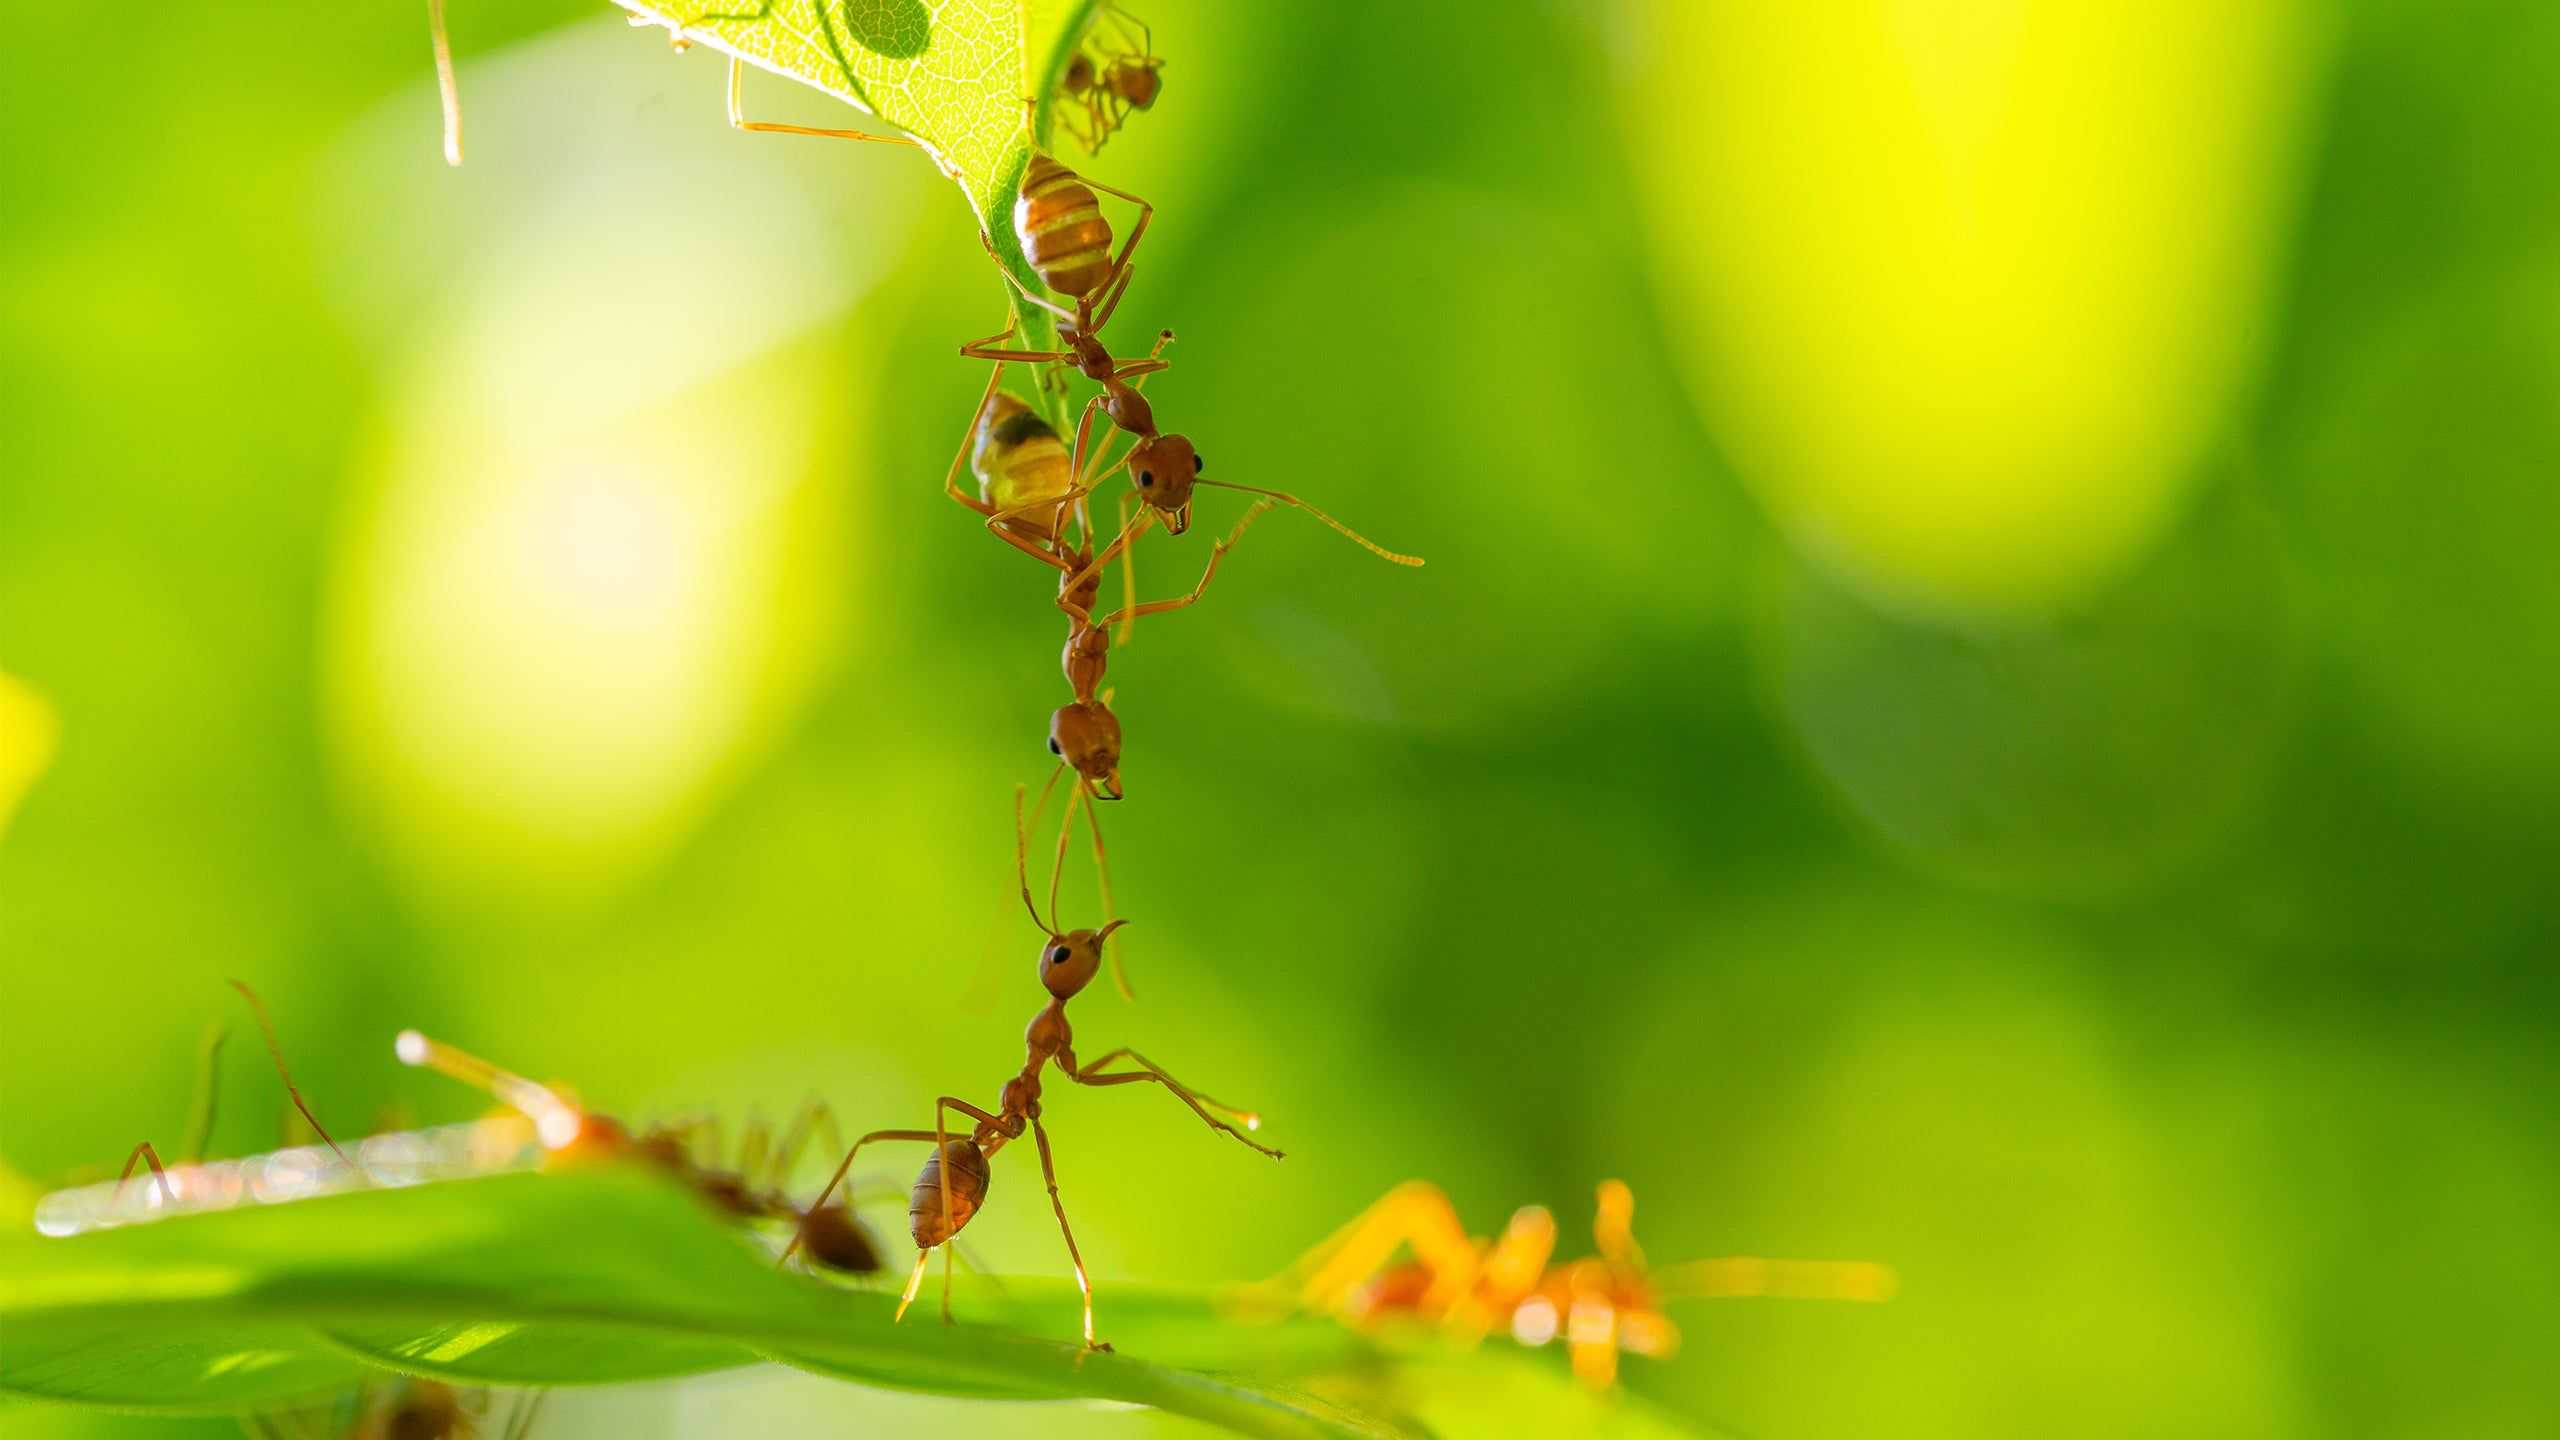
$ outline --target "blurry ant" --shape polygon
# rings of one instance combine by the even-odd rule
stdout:
[[[339,1162],[362,1181],[370,1182],[363,1169],[347,1156],[308,1107],[291,1076],[267,1008],[257,994],[244,983],[235,979],[227,981],[251,1007],[275,1068],[293,1106]],[[227,1037],[219,1027],[210,1028],[200,1049],[197,1100],[191,1107],[188,1159],[180,1174],[201,1165],[215,1116],[218,1092],[217,1060]],[[134,1146],[118,1175],[114,1197],[118,1201],[137,1164],[146,1164],[163,1202],[173,1206],[180,1199],[154,1146],[147,1139]]]
[[[948,1094],[936,1100],[934,1129],[880,1130],[863,1135],[848,1149],[820,1197],[822,1203],[845,1177],[862,1147],[881,1141],[931,1142],[936,1148],[919,1173],[909,1196],[910,1231],[919,1253],[896,1312],[900,1319],[915,1299],[931,1251],[950,1242],[982,1206],[989,1186],[991,1156],[1029,1130],[1038,1148],[1049,1194],[1082,1296],[1082,1334],[1087,1350],[1109,1349],[1095,1338],[1091,1285],[1063,1208],[1050,1142],[1041,1123],[1042,1072],[1052,1064],[1074,1084],[1097,1087],[1149,1082],[1164,1085],[1212,1128],[1275,1160],[1282,1152],[1259,1144],[1244,1132],[1259,1126],[1259,1117],[1190,1089],[1134,1050],[1123,1047],[1078,1066],[1065,1007],[1099,972],[1104,941],[1126,921],[1114,917],[1098,930],[1060,931],[1053,916],[1044,922],[1032,899],[1027,870],[1028,841],[1021,788],[1015,795],[1016,869],[1021,901],[1044,938],[1037,962],[1038,974],[1051,999],[1026,1028],[1026,1064],[1002,1089],[999,1108],[992,1113]],[[954,1110],[977,1122],[966,1137],[954,1137],[945,1119]],[[951,1320],[948,1249],[941,1306],[946,1324]],[[1106,1068],[1123,1058],[1137,1068],[1114,1072]],[[1241,1120],[1241,1130],[1212,1110]]]
[[[1068,131],[1091,153],[1098,153],[1111,134],[1123,126],[1130,111],[1150,109],[1161,89],[1158,72],[1166,62],[1153,54],[1149,27],[1117,6],[1106,1],[1098,7],[1097,19],[1106,18],[1117,28],[1127,49],[1100,48],[1100,64],[1079,44],[1059,82],[1060,90],[1084,110],[1087,121],[1082,129],[1068,124]]]
[[[806,1143],[822,1126],[832,1143],[841,1143],[830,1106],[816,1097],[807,1100],[775,1141],[759,1118],[751,1118],[742,1138],[737,1169],[723,1170],[697,1159],[697,1145],[706,1129],[711,1139],[698,1152],[717,1156],[721,1149],[718,1126],[706,1117],[687,1124],[653,1126],[636,1132],[609,1116],[583,1109],[556,1091],[409,1029],[397,1036],[394,1051],[404,1064],[430,1068],[488,1093],[532,1122],[546,1152],[544,1168],[596,1163],[636,1163],[668,1175],[722,1214],[740,1221],[785,1221],[795,1226],[794,1250],[806,1247],[813,1262],[828,1270],[866,1276],[883,1269],[876,1243],[845,1202],[828,1205],[825,1196],[805,1211],[793,1204],[784,1190]]]
[[[1358,1324],[1403,1315],[1434,1323],[1462,1343],[1473,1344],[1498,1326],[1532,1348],[1563,1337],[1578,1377],[1597,1388],[1614,1385],[1620,1349],[1660,1359],[1676,1351],[1679,1331],[1659,1307],[1671,1300],[1757,1297],[1879,1302],[1892,1298],[1898,1283],[1890,1267],[1867,1262],[1807,1262],[1738,1257],[1700,1261],[1650,1273],[1632,1234],[1633,1196],[1626,1184],[1612,1179],[1599,1186],[1594,1226],[1596,1257],[1551,1266],[1557,1226],[1547,1209],[1531,1205],[1515,1213],[1501,1238],[1488,1242],[1468,1237],[1444,1191],[1418,1180],[1397,1187],[1267,1285],[1305,1308],[1336,1313]],[[1408,1246],[1416,1258],[1391,1268],[1385,1261]]]
[[[361,1382],[353,1398],[354,1419],[342,1430],[343,1409],[324,1414],[299,1410],[239,1417],[242,1430],[254,1440],[286,1440],[290,1437],[338,1434],[349,1440],[469,1440],[487,1433],[505,1440],[522,1440],[530,1434],[548,1390],[533,1390],[514,1399],[498,1429],[490,1430],[490,1391],[463,1392],[441,1382],[410,1375],[387,1381],[371,1379]]]

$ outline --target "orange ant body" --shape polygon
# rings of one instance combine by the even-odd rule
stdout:
[[[1295,1303],[1364,1324],[1403,1315],[1431,1323],[1468,1345],[1499,1327],[1530,1347],[1564,1338],[1577,1376],[1596,1387],[1615,1383],[1620,1349],[1658,1358],[1675,1353],[1679,1331],[1659,1307],[1677,1299],[1765,1297],[1880,1302],[1891,1298],[1898,1282],[1889,1267],[1867,1262],[1805,1262],[1733,1257],[1649,1271],[1632,1234],[1633,1196],[1623,1181],[1600,1185],[1594,1223],[1596,1257],[1551,1265],[1556,1233],[1554,1217],[1541,1206],[1518,1210],[1499,1240],[1469,1238],[1444,1192],[1421,1180],[1400,1185],[1306,1255],[1267,1288],[1290,1292]],[[1415,1259],[1392,1267],[1387,1261],[1405,1247]]]
[[[1025,1030],[1026,1058],[1021,1071],[1003,1084],[998,1107],[991,1112],[952,1095],[938,1097],[933,1129],[879,1130],[863,1135],[848,1149],[820,1197],[822,1203],[847,1174],[863,1146],[883,1141],[930,1142],[934,1147],[909,1194],[910,1234],[919,1251],[896,1313],[901,1319],[916,1295],[933,1249],[946,1246],[983,1206],[990,1179],[989,1159],[1028,1131],[1038,1148],[1051,1202],[1069,1254],[1082,1299],[1082,1334],[1087,1349],[1109,1349],[1095,1338],[1091,1285],[1063,1208],[1051,1146],[1042,1123],[1042,1073],[1053,1064],[1073,1084],[1100,1087],[1137,1083],[1159,1083],[1190,1107],[1208,1126],[1275,1160],[1282,1152],[1262,1145],[1212,1110],[1236,1117],[1248,1129],[1258,1128],[1259,1118],[1185,1086],[1138,1052],[1124,1047],[1078,1065],[1065,1005],[1088,985],[1100,969],[1104,941],[1126,921],[1114,918],[1098,929],[1058,930],[1054,918],[1043,922],[1029,890],[1023,792],[1017,788],[1015,807],[1017,877],[1022,903],[1044,937],[1037,962],[1039,978],[1051,997]],[[954,1110],[976,1122],[968,1133],[955,1135],[945,1117]],[[950,1321],[949,1264],[946,1248],[942,1314]],[[1136,1068],[1113,1072],[1107,1067],[1123,1058]]]
[[[1158,73],[1166,61],[1152,53],[1151,34],[1143,22],[1107,2],[1099,8],[1098,17],[1109,19],[1119,30],[1127,49],[1101,49],[1098,61],[1080,45],[1071,58],[1058,88],[1085,111],[1084,128],[1066,127],[1089,152],[1098,153],[1109,137],[1124,125],[1130,112],[1149,110],[1162,90]]]
[[[761,1121],[751,1119],[742,1138],[737,1169],[720,1169],[697,1158],[695,1143],[705,1127],[713,1131],[708,1153],[719,1153],[717,1126],[708,1121],[633,1130],[612,1117],[581,1108],[551,1088],[510,1073],[411,1029],[398,1035],[394,1051],[403,1063],[432,1069],[485,1091],[532,1122],[545,1151],[543,1169],[595,1163],[630,1163],[652,1168],[674,1179],[721,1214],[742,1222],[783,1221],[795,1226],[794,1250],[806,1248],[813,1262],[826,1269],[857,1275],[875,1274],[883,1267],[876,1243],[846,1203],[821,1201],[803,1210],[783,1190],[806,1143],[820,1126],[834,1135],[833,1113],[823,1100],[810,1099],[772,1143]]]

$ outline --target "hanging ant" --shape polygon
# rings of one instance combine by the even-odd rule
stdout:
[[[1258,1152],[1279,1160],[1282,1152],[1259,1144],[1244,1132],[1259,1126],[1259,1117],[1187,1087],[1135,1050],[1122,1047],[1079,1066],[1065,1007],[1099,972],[1104,941],[1127,921],[1115,917],[1097,930],[1060,931],[1053,916],[1044,922],[1031,896],[1027,866],[1028,842],[1021,788],[1015,796],[1016,871],[1021,900],[1043,939],[1036,967],[1050,999],[1025,1030],[1026,1060],[1020,1072],[1006,1081],[994,1113],[947,1094],[936,1101],[934,1129],[879,1130],[863,1135],[848,1149],[820,1197],[821,1203],[845,1177],[862,1147],[881,1141],[931,1142],[934,1146],[909,1194],[910,1233],[919,1251],[896,1313],[901,1319],[914,1300],[933,1249],[946,1246],[982,1207],[990,1179],[989,1161],[997,1151],[1029,1130],[1038,1148],[1049,1194],[1082,1296],[1082,1333],[1087,1350],[1109,1349],[1095,1338],[1091,1285],[1064,1210],[1050,1143],[1041,1121],[1042,1072],[1052,1064],[1074,1084],[1097,1087],[1150,1082],[1163,1085],[1210,1126]],[[954,1110],[976,1122],[969,1134],[955,1137],[945,1119]],[[951,1321],[949,1253],[947,1247],[942,1300],[945,1322]],[[1135,1069],[1112,1071],[1106,1067],[1125,1058]],[[1240,1130],[1212,1110],[1240,1119]]]
[[[725,1216],[742,1221],[783,1221],[795,1226],[794,1250],[805,1247],[814,1263],[828,1270],[867,1276],[883,1269],[876,1242],[844,1201],[829,1205],[825,1195],[805,1210],[793,1204],[784,1190],[806,1144],[822,1126],[832,1142],[840,1142],[831,1108],[815,1096],[805,1102],[775,1141],[759,1119],[751,1118],[742,1137],[737,1168],[724,1170],[697,1157],[721,1153],[718,1125],[707,1117],[689,1123],[653,1126],[636,1132],[612,1117],[584,1109],[553,1089],[513,1074],[412,1029],[399,1033],[394,1051],[404,1064],[430,1068],[488,1093],[532,1122],[545,1151],[544,1168],[603,1162],[637,1163],[667,1174]],[[698,1144],[707,1129],[711,1141]]]
[[[1124,126],[1130,112],[1150,109],[1161,90],[1158,72],[1166,62],[1152,53],[1151,33],[1145,24],[1107,0],[1097,9],[1097,20],[1106,18],[1118,29],[1126,50],[1101,49],[1100,64],[1079,44],[1058,84],[1061,91],[1083,109],[1087,120],[1082,130],[1068,124],[1068,131],[1091,153],[1098,153],[1111,134]]]
[[[1177,536],[1189,528],[1192,490],[1203,484],[1260,495],[1306,512],[1391,563],[1418,567],[1422,559],[1385,549],[1298,497],[1275,490],[1201,478],[1203,459],[1188,437],[1159,430],[1149,403],[1131,381],[1171,365],[1158,354],[1125,362],[1115,360],[1099,337],[1131,283],[1133,254],[1153,217],[1153,206],[1135,195],[1078,175],[1046,153],[1033,153],[1013,211],[1014,237],[1044,286],[1073,300],[1072,308],[1035,294],[999,262],[998,271],[1027,300],[1056,316],[1061,350],[1004,349],[1018,325],[960,346],[962,356],[1000,363],[1067,364],[1102,388],[1081,414],[1073,452],[1073,473],[1081,475],[1096,411],[1134,440],[1121,459],[1078,482],[1070,496],[1078,499],[1124,468],[1134,477],[1136,493],[1146,507],[1122,534],[1131,540],[1155,517]],[[1112,228],[1101,210],[1097,191],[1139,206],[1140,215],[1114,256]],[[982,234],[982,243],[993,257],[992,242]],[[1163,331],[1157,349],[1171,336]]]
[[[1868,1262],[1807,1262],[1738,1257],[1701,1261],[1650,1273],[1632,1234],[1633,1196],[1625,1183],[1611,1179],[1599,1186],[1593,1231],[1598,1257],[1551,1266],[1557,1226],[1546,1208],[1531,1205],[1515,1213],[1501,1238],[1488,1242],[1469,1237],[1444,1192],[1422,1180],[1401,1184],[1261,1289],[1284,1292],[1295,1304],[1365,1323],[1403,1314],[1436,1324],[1459,1342],[1472,1345],[1498,1326],[1532,1348],[1563,1336],[1577,1376],[1598,1388],[1614,1384],[1620,1349],[1661,1359],[1676,1351],[1679,1331],[1659,1307],[1671,1300],[1758,1297],[1880,1302],[1891,1298],[1898,1284],[1891,1268]],[[1399,1266],[1384,1264],[1402,1247],[1416,1258]]]

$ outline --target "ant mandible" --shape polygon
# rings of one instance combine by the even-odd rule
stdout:
[[[802,1210],[783,1191],[802,1149],[819,1127],[835,1135],[834,1114],[824,1100],[811,1096],[771,1145],[762,1121],[751,1119],[743,1136],[736,1170],[719,1169],[696,1158],[696,1144],[705,1128],[712,1134],[707,1153],[720,1153],[718,1126],[707,1118],[687,1124],[654,1126],[636,1132],[612,1117],[584,1109],[554,1090],[410,1029],[398,1034],[394,1052],[404,1064],[432,1069],[483,1091],[531,1120],[545,1151],[543,1169],[598,1163],[636,1163],[668,1174],[721,1214],[740,1221],[789,1221],[795,1228],[794,1251],[805,1247],[815,1265],[854,1275],[876,1274],[883,1268],[876,1243],[846,1203],[827,1204],[828,1196]]]
[[[1052,1064],[1074,1084],[1099,1087],[1138,1083],[1160,1083],[1192,1109],[1208,1126],[1275,1160],[1283,1153],[1262,1145],[1212,1110],[1237,1118],[1248,1129],[1258,1128],[1260,1118],[1188,1087],[1133,1049],[1122,1047],[1078,1065],[1064,1008],[1099,972],[1104,941],[1127,921],[1114,918],[1098,929],[1059,930],[1053,916],[1044,922],[1032,898],[1027,871],[1028,842],[1021,787],[1015,798],[1016,867],[1020,899],[1043,938],[1036,969],[1050,998],[1025,1030],[1026,1060],[1020,1072],[1005,1082],[993,1113],[949,1094],[936,1100],[934,1129],[879,1130],[863,1135],[849,1148],[819,1198],[823,1204],[866,1145],[884,1141],[931,1142],[934,1146],[910,1193],[910,1232],[919,1252],[895,1313],[902,1319],[919,1290],[926,1263],[936,1247],[945,1247],[982,1207],[990,1179],[989,1159],[1004,1146],[1030,1132],[1038,1147],[1047,1187],[1082,1297],[1082,1333],[1087,1350],[1109,1349],[1095,1335],[1091,1286],[1063,1206],[1052,1150],[1041,1120],[1042,1072]],[[955,1136],[945,1117],[955,1111],[976,1122],[967,1135]],[[946,1323],[951,1320],[948,1248],[941,1305]],[[1123,1058],[1137,1068],[1113,1072],[1107,1068]]]

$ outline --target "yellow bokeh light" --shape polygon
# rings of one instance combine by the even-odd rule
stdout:
[[[2200,455],[2248,382],[2261,349],[2277,236],[2290,211],[2295,130],[2317,43],[2297,0],[1963,4],[1936,0],[1869,0],[1821,7],[1656,4],[1637,47],[1626,115],[1676,345],[1711,424],[1742,472],[1798,542],[1881,593],[1924,608],[2038,610],[2093,589],[2128,565],[2174,514]]]

